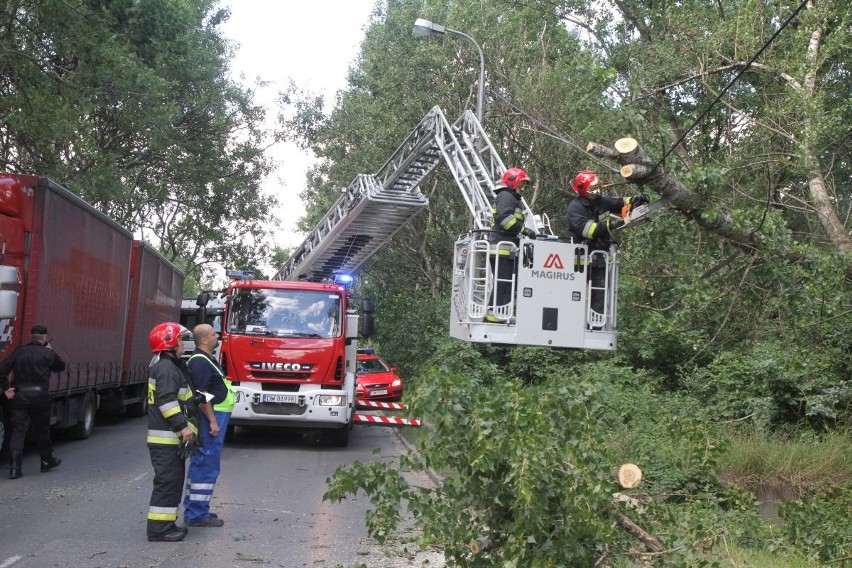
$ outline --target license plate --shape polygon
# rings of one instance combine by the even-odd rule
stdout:
[[[278,403],[293,404],[297,403],[297,396],[289,394],[263,394],[261,397],[261,402],[268,403]]]
[[[387,395],[388,393],[389,392],[385,389],[381,389],[383,390],[374,390],[370,392],[371,397],[372,396],[376,396]]]

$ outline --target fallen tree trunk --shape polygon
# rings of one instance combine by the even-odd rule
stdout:
[[[669,199],[669,205],[690,218],[707,231],[726,239],[736,248],[742,251],[751,252],[765,249],[760,241],[754,238],[755,231],[738,228],[727,214],[714,212],[705,198],[699,194],[687,188],[674,176],[665,172],[664,168],[648,158],[637,141],[630,137],[619,139],[611,149],[595,142],[589,142],[585,150],[595,156],[617,162],[620,166],[620,173],[624,179],[639,186],[646,186],[661,196]],[[783,252],[789,262],[800,262],[804,260],[802,256],[789,249]],[[846,279],[852,282],[852,261],[847,266]]]
[[[616,141],[614,151],[590,142],[586,150],[596,156],[617,161],[621,165],[620,173],[624,179],[641,186],[647,186],[663,197],[669,198],[670,205],[693,219],[702,227],[731,241],[735,246],[748,250],[760,249],[760,244],[753,239],[753,232],[737,228],[729,216],[718,213],[709,213],[709,207],[704,197],[688,189],[675,177],[665,172],[663,168],[648,158],[636,140],[632,138],[623,138]]]

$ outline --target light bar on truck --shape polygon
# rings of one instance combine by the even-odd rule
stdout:
[[[347,289],[351,288],[354,283],[354,277],[349,274],[337,274],[334,279],[335,283],[341,285]]]
[[[254,275],[252,272],[239,270],[226,270],[226,277],[227,277],[233,280],[242,280],[253,279]]]

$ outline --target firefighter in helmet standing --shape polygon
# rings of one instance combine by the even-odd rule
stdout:
[[[570,233],[575,242],[585,242],[591,251],[598,250],[608,250],[613,240],[613,231],[625,224],[620,215],[625,207],[632,208],[649,202],[647,196],[640,193],[633,197],[610,197],[600,195],[601,183],[597,175],[589,170],[583,170],[570,182],[572,190],[578,196],[567,205],[567,219]],[[592,309],[603,316],[604,308],[604,295],[602,289],[606,281],[606,267],[604,259],[599,255],[595,255],[589,271],[593,289],[591,296]],[[610,214],[619,216],[611,218]]]
[[[195,414],[191,381],[185,366],[180,358],[183,353],[183,335],[188,334],[187,330],[175,322],[164,322],[154,327],[149,334],[149,342],[152,352],[160,356],[151,366],[148,384],[148,426],[147,443],[154,472],[153,487],[147,518],[147,535],[149,541],[177,542],[184,538],[189,529],[175,525],[183,491],[185,473],[185,455],[180,455],[181,448],[189,447],[196,441],[197,427],[193,422]]]
[[[536,238],[536,232],[526,227],[522,197],[524,187],[532,181],[525,170],[518,168],[509,168],[504,174],[495,189],[496,195],[492,211],[494,221],[489,240],[492,244],[490,257],[492,268],[496,265],[496,283],[494,292],[484,319],[487,323],[505,323],[506,319],[493,313],[492,306],[505,306],[512,301],[512,291],[511,280],[516,271],[517,259],[517,246],[521,234],[531,238]],[[515,248],[495,246],[503,240],[514,244]]]

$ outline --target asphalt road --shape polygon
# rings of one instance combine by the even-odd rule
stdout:
[[[369,504],[364,495],[336,504],[322,501],[327,479],[338,466],[354,461],[389,460],[403,452],[405,448],[391,429],[356,425],[348,448],[334,448],[312,437],[275,430],[237,428],[234,442],[225,445],[221,474],[211,506],[225,521],[224,528],[192,528],[182,543],[148,543],[146,537],[145,522],[153,475],[145,442],[146,418],[99,421],[91,439],[79,442],[56,440],[55,454],[64,461],[58,469],[41,475],[35,447],[26,451],[22,479],[9,480],[5,462],[0,470],[0,568],[49,567],[224,567],[229,566],[334,567],[363,563],[368,566],[411,565],[387,563],[379,557],[381,550],[366,535],[364,516]],[[373,455],[374,448],[381,448],[381,454]]]

